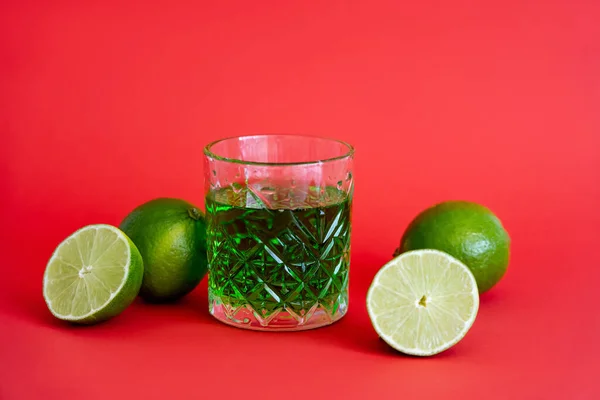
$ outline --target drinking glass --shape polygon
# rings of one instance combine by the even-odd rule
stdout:
[[[208,259],[209,263],[208,290],[210,313],[220,321],[237,327],[258,330],[304,330],[331,324],[344,316],[348,308],[348,287],[350,256],[351,213],[353,192],[353,147],[341,141],[311,136],[277,134],[235,137],[216,141],[205,147],[205,185]]]

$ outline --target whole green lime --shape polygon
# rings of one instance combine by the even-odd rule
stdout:
[[[144,262],[144,272],[140,296],[149,301],[158,302],[175,300],[186,295],[195,288],[207,272],[206,237],[206,226],[204,217],[200,209],[183,200],[168,198],[158,198],[143,204],[133,210],[123,221],[120,225],[120,229],[127,234],[140,251]]]
[[[434,206],[423,211],[411,222],[402,236],[400,247],[396,250],[395,255],[418,249],[434,249],[443,251],[455,257],[467,265],[474,275],[480,293],[486,292],[499,282],[505,273],[509,262],[510,248],[510,238],[500,221],[488,208],[475,203],[463,201],[449,201]]]

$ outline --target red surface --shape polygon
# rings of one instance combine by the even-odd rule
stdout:
[[[598,378],[600,319],[598,312],[600,197],[600,5],[597,1],[427,1],[421,2],[268,2],[254,1],[197,3],[170,1],[123,5],[79,2],[2,3],[0,10],[0,146],[1,162],[0,399],[230,398],[384,398],[591,399],[600,397]],[[356,145],[356,182],[350,312],[340,323],[324,330],[279,335],[242,331],[219,324],[207,314],[205,282],[180,305],[154,306],[137,303],[111,322],[88,328],[73,328],[52,319],[41,297],[42,272],[53,248],[68,234],[87,223],[116,223],[136,205],[157,196],[178,196],[202,205],[202,145],[217,138],[243,133],[280,132],[324,133]],[[364,303],[366,290],[377,269],[389,259],[405,226],[416,213],[437,201],[460,198],[481,202],[497,212],[513,238],[512,261],[504,281],[482,298],[479,317],[466,338],[453,349],[430,359],[407,358],[386,349],[370,326]]]

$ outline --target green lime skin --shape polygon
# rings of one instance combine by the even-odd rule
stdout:
[[[140,294],[143,299],[152,302],[166,302],[176,300],[184,296],[193,290],[207,273],[208,265],[206,249],[206,226],[204,216],[200,209],[183,200],[170,198],[158,198],[143,204],[136,208],[124,219],[120,225],[121,230],[127,234],[140,251],[144,262],[144,274]]]
[[[402,237],[400,246],[393,255],[395,256],[410,250],[425,249],[434,249],[443,251],[462,261],[472,272],[477,282],[479,293],[483,293],[489,290],[501,280],[508,267],[510,255],[510,237],[500,221],[488,208],[475,203],[463,201],[448,201],[436,205],[420,213],[408,226]]]

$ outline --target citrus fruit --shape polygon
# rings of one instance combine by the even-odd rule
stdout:
[[[439,353],[454,345],[464,337],[474,322],[479,307],[479,296],[474,276],[465,265],[450,255],[436,250],[418,250],[404,253],[383,266],[374,278],[367,295],[367,308],[373,326],[381,338],[393,348],[406,354],[421,356],[427,356]]]
[[[43,295],[49,310],[57,318],[75,323],[90,324],[106,320],[122,312],[137,296],[142,281],[143,271],[142,258],[137,248],[125,234],[117,228],[107,225],[91,225],[78,230],[67,238],[57,247],[48,263],[44,274]]]
[[[487,208],[479,204],[462,201],[449,201],[434,206],[420,213],[408,226],[402,237],[400,245],[394,255],[400,254],[406,251],[421,249],[435,249],[443,251],[455,257],[467,265],[475,277],[480,293],[484,293],[493,287],[504,276],[509,262],[510,244],[510,237],[498,218]]]
[[[144,261],[144,274],[140,296],[147,300],[157,302],[175,300],[187,294],[195,288],[207,272],[206,237],[206,228],[204,216],[198,208],[183,200],[168,198],[158,198],[143,204],[133,210],[120,224],[120,228],[128,235],[138,248]]]

